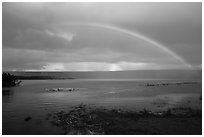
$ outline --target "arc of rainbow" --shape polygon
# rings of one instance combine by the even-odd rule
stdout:
[[[71,22],[64,24],[64,23],[60,25],[70,26],[74,26],[95,27],[106,29],[119,32],[119,33],[123,33],[130,36],[139,38],[140,39],[150,43],[152,45],[153,45],[158,48],[162,50],[172,56],[176,59],[181,63],[185,65],[189,68],[193,67],[182,58],[178,55],[163,45],[157,42],[156,41],[144,36],[144,35],[134,32],[128,30],[113,26],[109,25],[100,24],[96,23],[85,23],[73,22],[69,23]]]

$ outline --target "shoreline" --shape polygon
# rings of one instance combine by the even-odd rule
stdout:
[[[29,110],[29,113],[25,113],[21,111],[13,111],[10,113],[4,113],[4,121],[3,125],[4,129],[4,134],[33,134],[58,135],[69,134],[74,135],[78,134],[87,135],[124,135],[128,134],[133,135],[182,135],[201,134],[202,128],[202,111],[201,106],[202,100],[201,85],[200,83],[180,81],[157,81],[150,83],[150,81],[146,81],[129,83],[125,82],[120,83],[114,82],[109,84],[109,81],[105,82],[107,89],[103,88],[102,92],[95,84],[102,84],[100,83],[92,83],[92,81],[87,83],[76,79],[69,82],[65,81],[49,81],[45,80],[45,82],[35,80],[31,81],[23,81],[23,83],[20,87],[3,90],[4,100],[4,106],[15,97],[17,97],[20,93],[23,97],[18,102],[25,101],[25,110]],[[121,89],[112,89],[112,85],[116,84],[124,84]],[[13,113],[15,112],[15,120],[9,120]],[[147,83],[154,84],[154,86],[147,86]],[[78,106],[81,102],[87,105]],[[20,110],[22,104],[18,104]],[[97,87],[93,91],[92,87]],[[129,89],[127,93],[125,88]],[[41,101],[37,101],[40,97]],[[31,105],[30,101],[34,101]],[[112,92],[115,90],[119,92]],[[82,86],[85,90],[81,89]]]
[[[78,135],[124,135],[128,134],[135,135],[179,135],[187,135],[193,134],[198,135],[202,134],[202,110],[196,110],[189,108],[181,108],[181,110],[176,111],[173,109],[168,109],[167,111],[157,112],[153,112],[145,109],[141,111],[126,111],[119,109],[108,109],[100,107],[92,107],[85,105],[81,104],[78,106],[76,106],[71,110],[67,112],[63,111],[59,111],[52,114],[47,114],[46,120],[49,120],[53,125],[63,129],[64,132],[61,134]]]

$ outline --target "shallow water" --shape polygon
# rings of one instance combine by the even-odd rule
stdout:
[[[199,83],[188,84],[151,86],[146,86],[147,83],[156,83],[160,82],[165,83],[171,83],[184,82],[184,80],[132,80],[134,79],[126,80],[95,80],[90,80],[24,80],[21,86],[8,88],[3,88],[2,101],[3,112],[2,115],[3,126],[2,128],[3,134],[60,134],[62,131],[45,120],[47,114],[61,110],[68,110],[72,107],[81,103],[88,104],[95,106],[103,106],[111,108],[118,108],[136,110],[140,110],[145,108],[154,111],[158,111],[174,107],[190,107],[198,109],[201,109],[201,100],[199,100],[202,93],[202,85],[201,81],[196,81]],[[50,88],[80,88],[80,90],[72,92],[64,91],[46,91]],[[27,122],[24,119],[29,116],[33,118]]]

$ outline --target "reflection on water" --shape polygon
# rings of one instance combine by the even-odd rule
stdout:
[[[13,96],[14,92],[13,89],[9,88],[3,88],[2,91],[2,102],[5,103],[11,102],[11,100]]]
[[[52,113],[61,110],[69,110],[73,106],[77,105],[81,103],[90,104],[101,106],[112,107],[120,107],[126,109],[131,109],[136,110],[145,108],[155,110],[167,109],[169,107],[177,107],[184,106],[197,108],[201,108],[201,102],[199,105],[199,98],[202,92],[202,83],[192,84],[171,85],[165,86],[145,86],[148,81],[129,80],[131,81],[113,80],[99,80],[95,81],[91,80],[26,80],[28,81],[23,81],[21,86],[3,89],[2,94],[2,111],[3,134],[60,134],[62,130],[52,125],[44,119],[48,113]],[[59,92],[61,91],[48,91],[45,89],[50,89],[52,88],[77,88],[81,90],[71,92],[67,91]],[[24,119],[28,117],[32,117],[28,122]]]
[[[11,89],[2,89],[2,95],[5,96],[9,96],[13,95],[13,90]]]

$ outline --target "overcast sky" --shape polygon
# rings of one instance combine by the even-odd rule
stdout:
[[[94,71],[98,70],[107,71],[130,70],[149,69],[201,69],[202,59],[202,3],[3,3],[3,8],[2,15],[3,19],[2,24],[2,59],[4,71],[13,70],[64,71]]]

